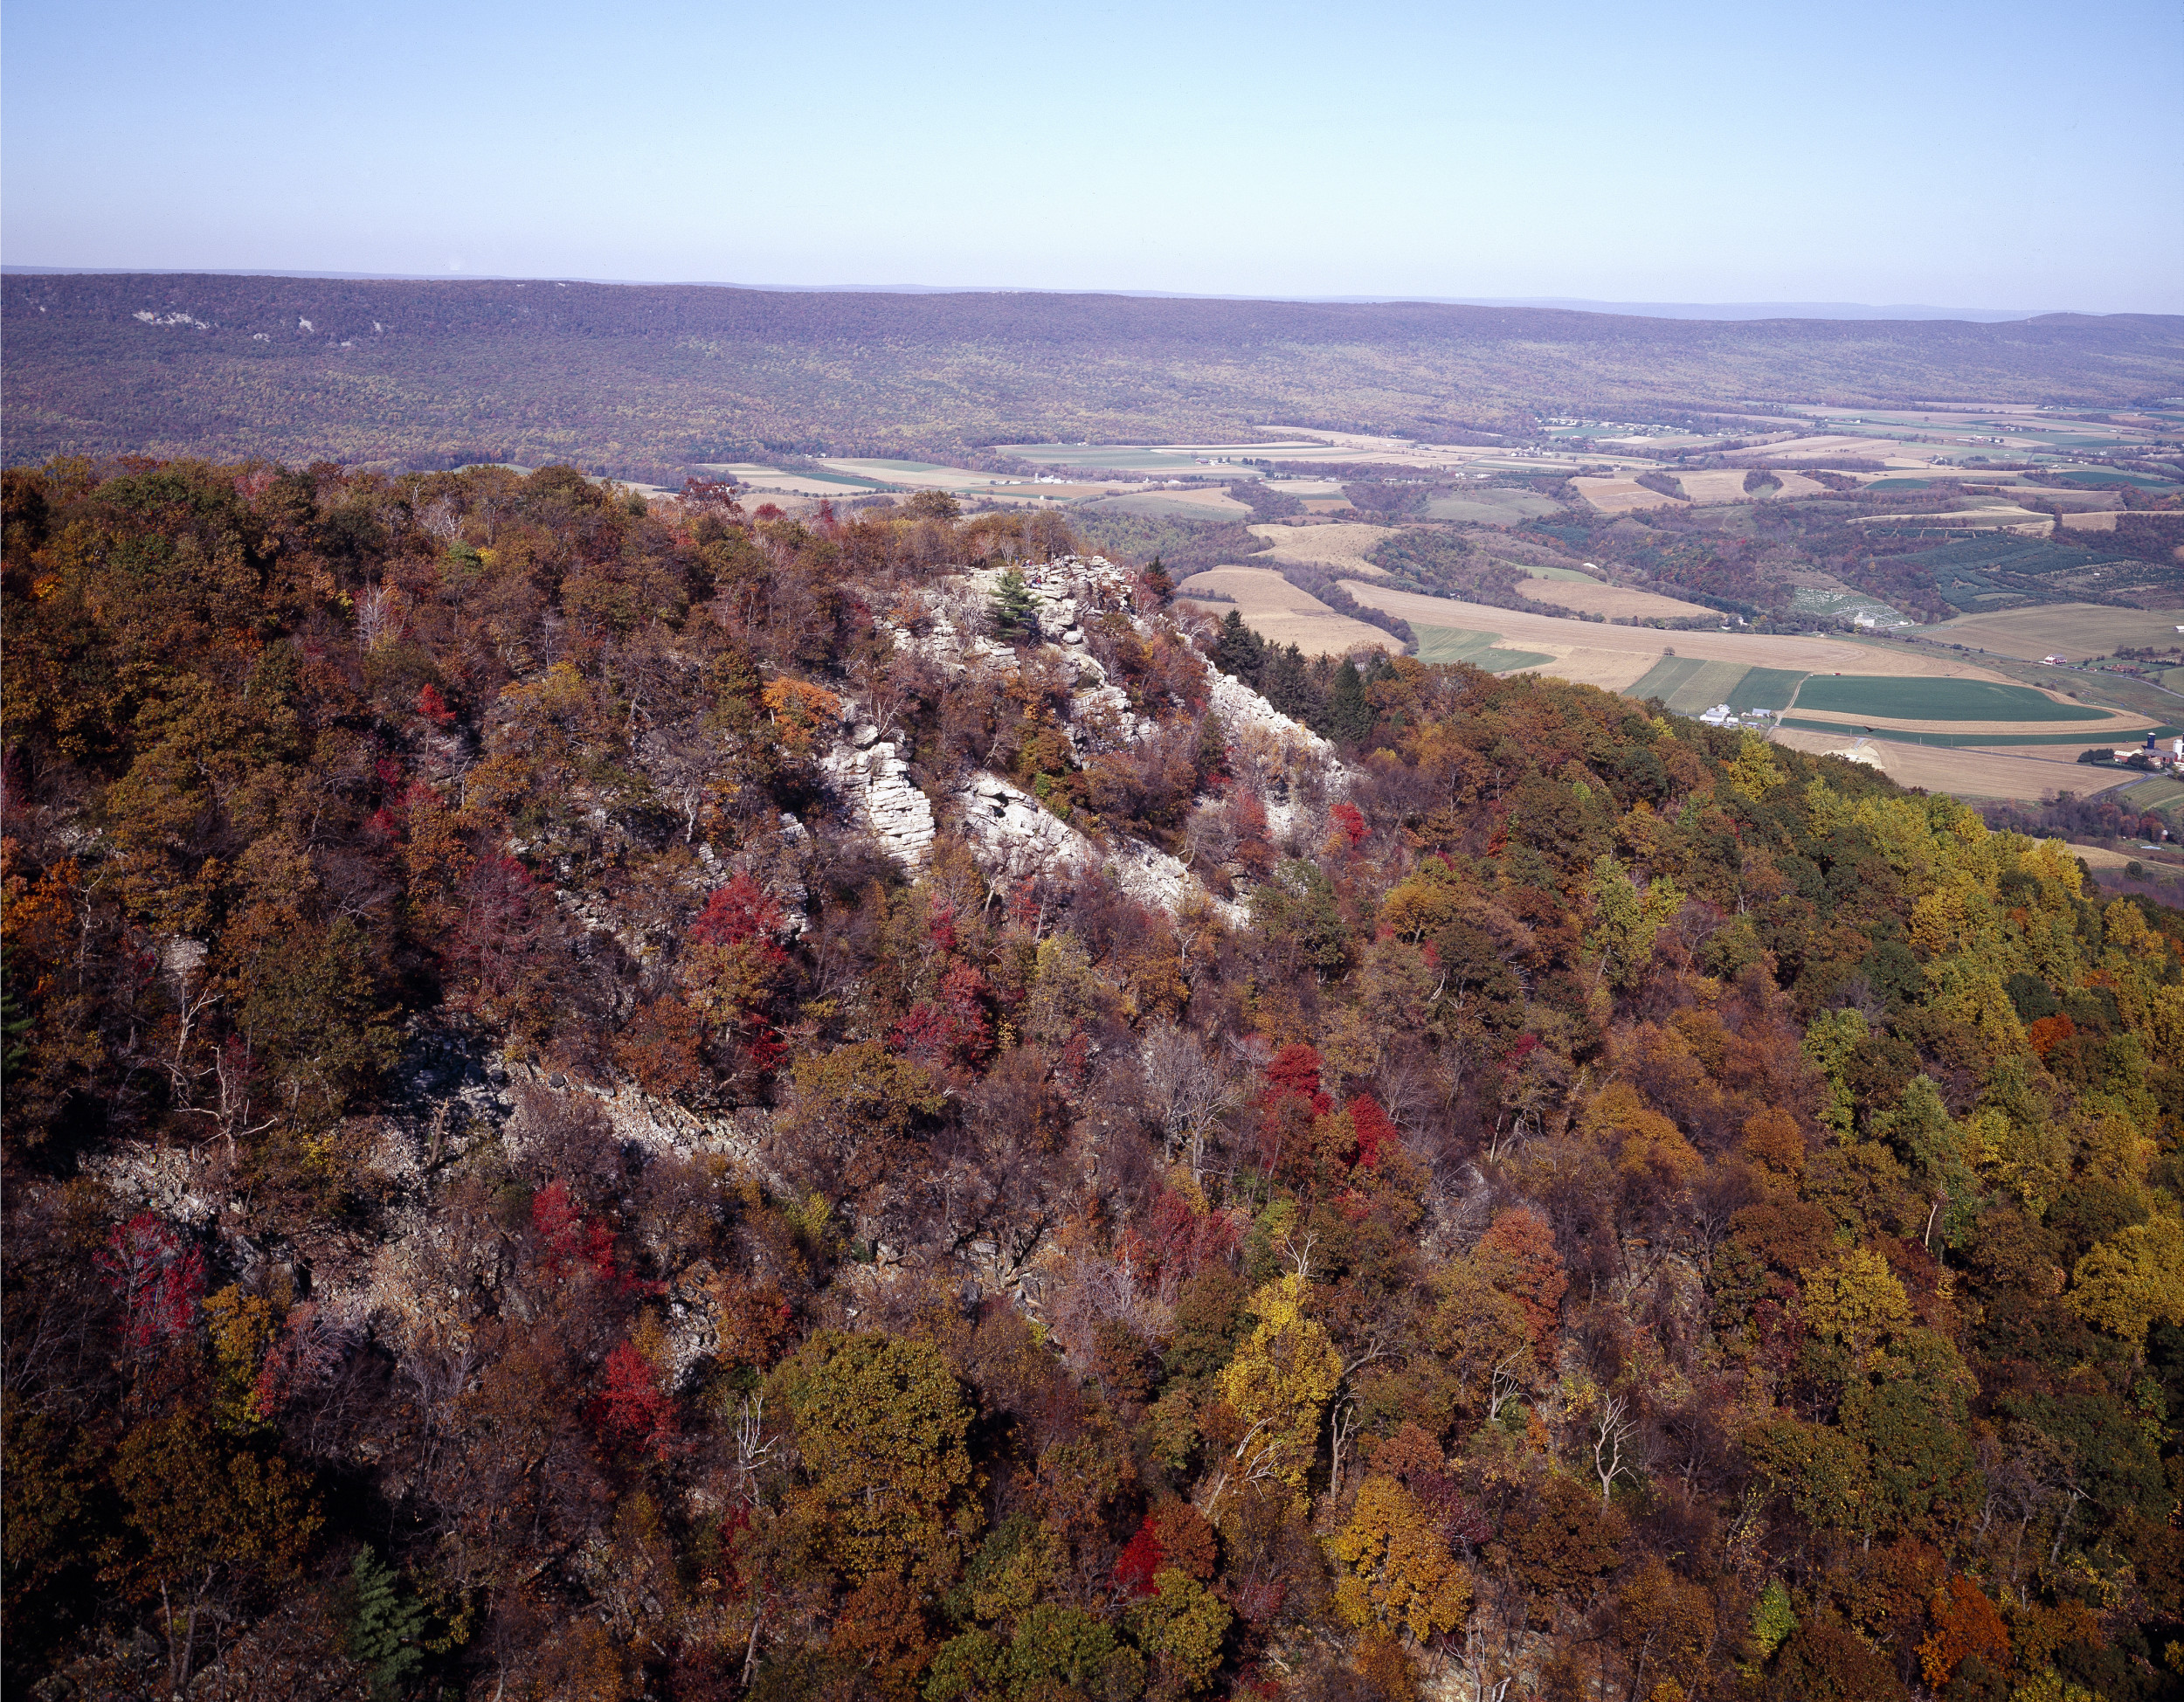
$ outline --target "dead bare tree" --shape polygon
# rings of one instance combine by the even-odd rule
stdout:
[[[1628,1395],[1605,1395],[1589,1426],[1593,1449],[1594,1468],[1601,1484],[1604,1503],[1611,1497],[1613,1484],[1618,1477],[1632,1475],[1635,1469],[1625,1456],[1640,1427],[1631,1411]]]
[[[1168,1159],[1174,1161],[1179,1149],[1185,1155],[1194,1182],[1203,1183],[1206,1147],[1241,1099],[1241,1083],[1226,1059],[1172,1022],[1152,1024],[1140,1044],[1140,1060],[1151,1107],[1161,1124]]]

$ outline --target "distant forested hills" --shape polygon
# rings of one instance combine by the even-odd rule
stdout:
[[[2184,318],[2055,315],[2023,322],[1690,322],[1538,309],[1417,304],[1332,304],[1035,294],[904,294],[505,281],[349,280],[186,274],[16,274],[4,279],[4,457],[17,465],[64,453],[273,458],[418,469],[487,459],[529,465],[561,460],[622,473],[781,452],[946,454],[1005,441],[1237,437],[1273,420],[1449,439],[1526,426],[1531,412],[1793,398],[1863,403],[1956,398],[2108,405],[2184,390]]]

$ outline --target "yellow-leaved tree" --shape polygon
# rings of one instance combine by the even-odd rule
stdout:
[[[1862,1364],[1883,1342],[1909,1328],[1913,1319],[1905,1290],[1883,1257],[1865,1249],[1852,1249],[1824,1267],[1802,1270],[1801,1312],[1808,1329],[1824,1340],[1841,1343],[1853,1364]]]
[[[2086,1321],[2140,1348],[2151,1322],[2159,1319],[2174,1325],[2184,1324],[2184,1226],[2164,1215],[2127,1227],[2091,1248],[2077,1263],[2068,1302]]]
[[[1372,1624],[1405,1632],[1416,1643],[1455,1628],[1465,1616],[1472,1595],[1469,1577],[1433,1523],[1408,1491],[1393,1477],[1375,1473],[1363,1480],[1350,1522],[1330,1543],[1330,1551],[1348,1569],[1337,1584],[1336,1606],[1346,1621],[1360,1629]]]
[[[1212,1519],[1227,1491],[1248,1483],[1279,1482],[1301,1494],[1306,1473],[1315,1456],[1321,1418],[1343,1374],[1341,1362],[1325,1328],[1303,1312],[1305,1281],[1294,1274],[1258,1289],[1249,1306],[1258,1323],[1218,1376],[1219,1392],[1242,1425],[1244,1433],[1213,1475],[1206,1492],[1205,1512]]]

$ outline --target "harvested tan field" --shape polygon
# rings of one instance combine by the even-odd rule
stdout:
[[[2054,653],[2078,661],[2110,654],[2121,648],[2166,647],[2179,641],[2178,627],[2184,625],[2184,610],[2143,610],[2079,604],[2057,604],[1965,615],[1922,630],[1922,635],[1944,642],[1965,643],[2009,656],[2035,661]]]
[[[1772,476],[1779,481],[1777,487],[1748,493],[1745,488],[1745,468],[1726,468],[1677,474],[1678,481],[1694,503],[1704,505],[1825,495],[1828,488],[1794,471],[1770,469]]]
[[[912,490],[935,488],[962,492],[985,489],[1004,482],[1008,476],[930,463],[897,462],[870,459],[831,457],[822,459],[820,465],[853,477],[874,479]]]
[[[1638,485],[1634,479],[1610,477],[1579,477],[1569,482],[1593,506],[1604,513],[1617,514],[1681,505],[1678,500]]]
[[[1541,517],[1557,512],[1561,505],[1552,499],[1531,491],[1489,486],[1463,488],[1446,496],[1430,498],[1424,509],[1426,518],[1499,526],[1513,525],[1527,518]]]
[[[2094,870],[2123,873],[2132,861],[2139,861],[2149,878],[2166,884],[2177,879],[2180,874],[2175,863],[2157,860],[2150,854],[2115,850],[2109,848],[2072,841],[2068,843],[2068,852]]]
[[[1728,453],[1724,459],[1747,464],[1772,460],[1828,455],[1876,460],[1902,456],[1914,447],[1892,439],[1818,434]]]
[[[2092,769],[2038,758],[1973,749],[1943,749],[1880,740],[1863,741],[1786,728],[1773,735],[1774,742],[1810,754],[1842,754],[1860,742],[1878,758],[1878,767],[1897,784],[1969,799],[2036,801],[2063,789],[2086,796],[2123,783],[2130,772]]]
[[[2062,528],[2070,530],[2115,531],[2118,515],[2113,510],[2098,511],[2066,513],[2061,516]]]
[[[1220,487],[1149,492],[1144,495],[1168,502],[1178,503],[1205,509],[1211,515],[1226,518],[1250,510]],[[1054,488],[1074,488],[1069,487],[1055,487]]]
[[[1574,682],[1596,686],[1605,690],[1620,691],[1635,684],[1657,662],[1658,657],[1630,652],[1541,643],[1533,647],[1559,652],[1555,663],[1536,670]]]
[[[1385,576],[1382,569],[1365,559],[1365,553],[1393,535],[1395,529],[1367,523],[1338,522],[1304,527],[1261,522],[1248,529],[1255,536],[1269,541],[1273,547],[1267,556],[1276,562],[1325,565],[1375,578]]]
[[[1196,521],[1249,520],[1254,511],[1220,492],[1204,492],[1155,490],[1100,497],[1091,506],[1101,511],[1114,511],[1154,517],[1177,518]]]
[[[1748,500],[1744,483],[1746,474],[1745,470],[1732,468],[1678,474],[1677,480],[1688,497],[1696,504],[1720,504]]]
[[[1597,583],[1581,583],[1575,578],[1528,578],[1521,592],[1530,600],[1584,614],[1600,614],[1611,619],[1673,619],[1716,617],[1716,611],[1662,595]]]
[[[847,486],[840,482],[772,469],[738,470],[732,474],[739,484],[763,499],[769,495],[786,494],[840,501],[871,494],[869,487]]]
[[[1948,653],[1803,634],[1767,634],[1714,631],[1668,631],[1593,623],[1402,592],[1362,580],[1345,580],[1343,586],[1359,602],[1423,625],[1498,633],[1506,647],[1564,654],[1581,649],[1642,658],[1646,663],[1624,683],[1634,682],[1671,647],[1680,655],[1802,672],[1975,679],[2011,685],[2017,682]],[[1528,590],[1555,582],[1527,581]]]
[[[1192,576],[1178,587],[1177,597],[1188,599],[1193,592],[1216,592],[1234,600],[1230,603],[1209,602],[1197,605],[1222,619],[1232,605],[1239,610],[1248,626],[1271,643],[1296,646],[1305,655],[1339,654],[1375,647],[1394,651],[1397,643],[1387,633],[1337,612],[1289,583],[1272,569],[1223,565]]]
[[[1956,524],[1968,528],[1984,527],[2015,527],[2030,522],[2044,529],[2051,526],[2049,516],[2011,504],[2000,504],[1922,515],[1880,515],[1855,516],[1849,523],[1856,525],[1883,524],[1915,521],[1924,524]]]

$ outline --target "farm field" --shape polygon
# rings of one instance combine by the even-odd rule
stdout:
[[[2072,841],[2067,844],[2070,854],[2084,863],[2098,876],[2125,875],[2131,863],[2138,862],[2144,872],[2139,879],[2147,884],[2168,889],[2181,879],[2176,863],[2159,859],[2153,854]],[[2175,896],[2166,891],[2160,895],[2162,903],[2175,903]],[[2124,883],[2126,891],[2131,888],[2128,879]]]
[[[1251,525],[1248,529],[1255,536],[1269,542],[1273,548],[1263,557],[1287,564],[1319,564],[1378,578],[1384,577],[1384,570],[1365,559],[1367,552],[1394,534],[1394,529],[1369,523],[1337,522],[1302,527],[1275,522]]]
[[[1004,500],[1044,500],[1068,501],[1130,488],[1120,481],[1043,483],[1025,477],[984,472],[931,462],[881,459],[829,457],[821,461],[827,473],[807,475],[816,480],[833,476],[900,490],[943,489],[959,495],[986,495]]]
[[[2184,610],[2145,610],[2066,603],[1965,615],[1922,629],[1919,636],[1946,643],[1958,642],[2034,661],[2049,654],[2060,654],[2076,661],[2111,654],[2119,648],[2163,647],[2178,641],[2177,626],[2184,624]]]
[[[1507,564],[1530,578],[1565,583],[1598,585],[1603,583],[1597,576],[1575,569],[1518,563]]]
[[[821,461],[826,468],[847,477],[912,488],[978,489],[1002,482],[1002,476],[930,462],[829,457]]]
[[[1781,458],[1830,456],[1876,460],[1904,456],[1909,451],[1927,449],[1928,446],[1908,446],[1894,439],[1865,436],[1814,435],[1727,453],[1724,459],[1748,465]]]
[[[1695,716],[1723,702],[1735,711],[1779,710],[1787,706],[1806,675],[1800,671],[1754,667],[1733,661],[1706,661],[1694,657],[1665,657],[1626,690],[1626,695],[1641,701],[1658,696],[1671,711]]]
[[[1792,715],[1780,722],[1782,727],[1803,731],[1841,734],[1870,733],[1874,737],[1946,750],[1976,749],[2008,751],[2013,753],[2038,747],[2074,758],[2081,750],[2138,744],[2146,733],[2165,734],[2172,730],[2156,723],[2119,730],[2104,727],[2087,731],[2063,733],[2025,731],[2022,723],[2002,726],[1956,723],[1952,730],[1944,730],[1945,723],[1912,723],[1855,717],[1818,718]]]
[[[805,471],[790,472],[778,467],[750,463],[703,464],[704,472],[733,479],[738,484],[755,491],[825,497],[868,495],[899,487],[893,482],[867,476]]]
[[[2031,527],[2043,533],[2052,529],[2052,519],[2047,515],[2003,501],[1939,513],[1859,515],[1849,522],[1858,526],[1878,526],[1906,524],[2006,528]]]
[[[1561,506],[1551,498],[1529,491],[1486,488],[1430,500],[1423,511],[1427,519],[1492,525],[1511,525],[1524,519],[1539,517],[1557,512]]]
[[[1774,491],[1749,494],[1745,490],[1745,468],[1731,468],[1683,473],[1677,474],[1677,481],[1688,498],[1696,504],[1714,505],[1755,500],[1761,495],[1771,497],[1779,494]]]
[[[1179,444],[1158,445],[1014,444],[997,446],[1000,453],[1040,466],[1098,476],[1136,477],[1220,476],[1223,468],[1234,466],[1238,476],[1247,476],[1252,470],[1243,464],[1249,460],[1275,459],[1280,452],[1311,453],[1314,459],[1326,459],[1324,446],[1317,442],[1281,441],[1260,443],[1204,445]]]
[[[1272,569],[1221,566],[1193,575],[1177,588],[1178,598],[1188,600],[1194,591],[1217,592],[1233,600],[1229,603],[1213,602],[1199,605],[1217,618],[1224,618],[1230,605],[1238,609],[1247,625],[1272,644],[1296,645],[1305,655],[1341,654],[1376,647],[1393,651],[1397,644],[1386,633],[1340,613],[1289,584]]]
[[[1499,633],[1445,627],[1415,626],[1419,661],[1438,664],[1466,663],[1496,674],[1537,668],[1557,659],[1544,653],[1501,647]]]
[[[1738,685],[1750,670],[1747,665],[1730,661],[1705,661],[1693,657],[1665,657],[1627,688],[1625,695],[1641,702],[1657,697],[1670,711],[1695,716],[1727,699],[1729,692]]]
[[[1784,709],[1790,705],[1807,675],[1794,670],[1755,667],[1748,670],[1745,677],[1726,697],[1731,708],[1739,711]]]
[[[1541,577],[1522,589],[1528,599],[1583,614],[1599,614],[1614,620],[1629,618],[1676,619],[1715,617],[1717,612],[1659,594],[1607,585],[1573,573],[1571,577]]]
[[[1939,679],[1863,675],[1824,675],[1807,680],[1794,704],[1800,715],[1844,715],[1906,722],[1975,723],[2005,728],[2014,723],[2111,721],[2115,713],[2090,705],[2062,702],[2031,687],[1964,679]]]
[[[1877,739],[1864,742],[1883,772],[1900,785],[1972,799],[2036,801],[2063,789],[2088,797],[2121,783],[2106,778],[2111,771],[1995,751],[1917,745]],[[1842,735],[1786,729],[1773,735],[1774,742],[1813,754],[1842,754],[1858,741]]]
[[[989,486],[982,494],[1002,501],[1015,500],[1046,501],[1068,502],[1113,494],[1114,486],[1085,482],[1040,483],[1028,481]]]
[[[2143,812],[2163,810],[2184,799],[2184,780],[2167,775],[2129,786],[2122,796],[2132,806]]]
[[[1674,631],[1604,625],[1404,592],[1362,580],[1344,580],[1344,588],[1359,602],[1401,616],[1416,626],[1431,625],[1500,633],[1510,647],[1544,651],[1565,659],[1581,650],[1590,658],[1613,655],[1624,659],[1616,669],[1589,664],[1585,681],[1620,690],[1637,681],[1673,647],[1679,657],[1737,661],[1750,666],[1807,673],[1832,672],[1980,679],[2011,683],[1970,661],[1923,647],[1867,646],[1845,639],[1805,634],[1759,634],[1742,632]],[[1559,665],[1543,670],[1576,680],[1580,675]]]
[[[1097,497],[1090,506],[1118,512],[1156,517],[1192,519],[1201,521],[1234,521],[1249,518],[1253,511],[1221,489],[1134,493]],[[1044,488],[1049,490],[1063,490],[1080,488],[1061,486]]]
[[[1620,477],[1580,477],[1571,480],[1571,484],[1586,502],[1603,513],[1617,514],[1679,506],[1679,500],[1638,485],[1634,479]]]

